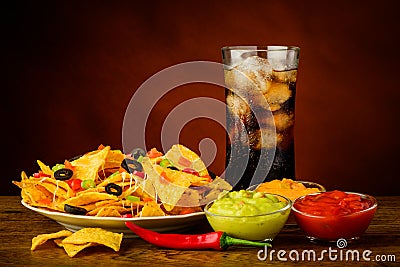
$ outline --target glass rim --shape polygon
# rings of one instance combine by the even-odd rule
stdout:
[[[339,216],[337,216],[341,218],[346,217],[350,217],[356,215],[362,214],[377,208],[378,204],[376,198],[370,195],[361,193],[345,191],[345,193],[350,194],[354,194],[358,195],[362,198],[372,201],[372,206],[366,209],[357,212]],[[299,210],[295,207],[295,204],[300,201],[308,195],[297,198],[293,203],[292,208],[291,210],[295,213],[302,215],[306,217],[315,218],[326,218],[330,216],[313,215]],[[312,194],[308,194],[311,195],[316,195],[321,194],[327,192],[319,192]]]
[[[278,213],[286,212],[286,211],[291,209],[293,205],[293,201],[286,197],[285,196],[273,193],[267,193],[265,194],[271,195],[282,198],[286,201],[286,205],[283,207],[277,210],[270,212],[261,214],[253,215],[225,215],[217,214],[213,213],[208,210],[215,201],[216,200],[212,201],[205,206],[204,209],[205,214],[214,217],[233,218],[244,218],[242,217],[249,218],[254,218],[267,216],[272,215]]]
[[[268,52],[275,51],[295,51],[299,52],[300,51],[300,47],[296,46],[286,45],[245,45],[241,46],[226,46],[222,47],[221,51],[234,51],[232,50],[241,51],[270,51]]]

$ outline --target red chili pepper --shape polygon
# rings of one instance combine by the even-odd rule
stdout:
[[[125,225],[141,238],[150,243],[157,246],[166,248],[184,250],[191,250],[208,249],[223,250],[233,245],[239,245],[266,247],[265,246],[271,247],[271,243],[258,242],[239,239],[228,236],[225,232],[219,231],[196,235],[174,234],[164,234],[145,229],[131,222],[125,222]]]

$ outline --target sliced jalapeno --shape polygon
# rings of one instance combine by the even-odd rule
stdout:
[[[173,167],[173,165],[168,159],[164,159],[160,161],[159,165],[162,167]]]
[[[105,190],[108,194],[110,194],[118,196],[122,194],[122,188],[118,185],[114,183],[110,183],[106,185]]]
[[[140,202],[140,198],[136,196],[130,196],[132,195],[128,196],[127,195],[126,199],[131,202]]]
[[[86,179],[82,181],[81,186],[84,189],[95,188],[96,186],[95,182],[93,181],[95,180],[90,179]]]
[[[73,171],[71,169],[63,168],[54,172],[54,175],[55,179],[60,180],[66,180],[70,179],[73,175]]]
[[[65,204],[64,207],[64,211],[71,214],[80,215],[86,215],[87,211],[85,208],[78,207],[67,204]]]

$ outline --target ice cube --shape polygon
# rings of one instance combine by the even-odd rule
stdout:
[[[235,94],[231,93],[229,93],[226,98],[226,101],[228,109],[234,114],[240,117],[242,117],[250,112],[250,108],[249,106],[242,98]]]
[[[276,81],[285,83],[296,82],[297,74],[297,70],[290,70],[288,71],[273,71],[272,74],[272,79]]]
[[[257,150],[264,149],[271,149],[273,148],[283,140],[283,135],[279,133],[276,133],[276,132],[273,127],[269,128],[263,128],[253,133],[249,134],[249,138],[250,146]]]
[[[272,68],[269,63],[268,60],[257,56],[252,56],[247,58],[241,63],[229,71],[225,71],[225,81],[228,87],[232,88],[239,91],[251,90],[255,90],[259,89],[263,92],[265,92],[267,88],[267,80],[271,79],[272,73]]]
[[[265,116],[261,118],[260,123],[260,127],[275,127],[276,131],[280,132],[284,131],[290,127],[293,126],[294,122],[294,116],[292,112],[287,113],[285,112],[278,112],[273,114],[273,116],[269,117]]]
[[[289,63],[294,60],[293,59],[293,53],[288,53],[287,47],[283,46],[268,46],[267,57],[269,59],[270,63],[275,70],[283,70],[287,69],[288,65],[287,63]]]
[[[287,101],[292,95],[292,91],[289,89],[289,85],[285,83],[281,83],[274,81],[267,81],[268,86],[267,91],[264,95],[267,101],[270,106],[271,111],[275,111],[280,109],[280,105]]]
[[[292,112],[288,113],[282,112],[280,112],[273,115],[275,127],[277,131],[283,131],[292,126],[293,126],[294,122],[294,115]]]

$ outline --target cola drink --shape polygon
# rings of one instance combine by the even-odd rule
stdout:
[[[234,185],[234,190],[245,189],[251,185],[275,179],[290,178],[295,180],[294,135],[295,103],[297,73],[299,52],[299,47],[277,46],[255,47],[226,47],[222,49],[223,55],[225,86],[227,139],[226,148],[226,164],[225,179]]]

